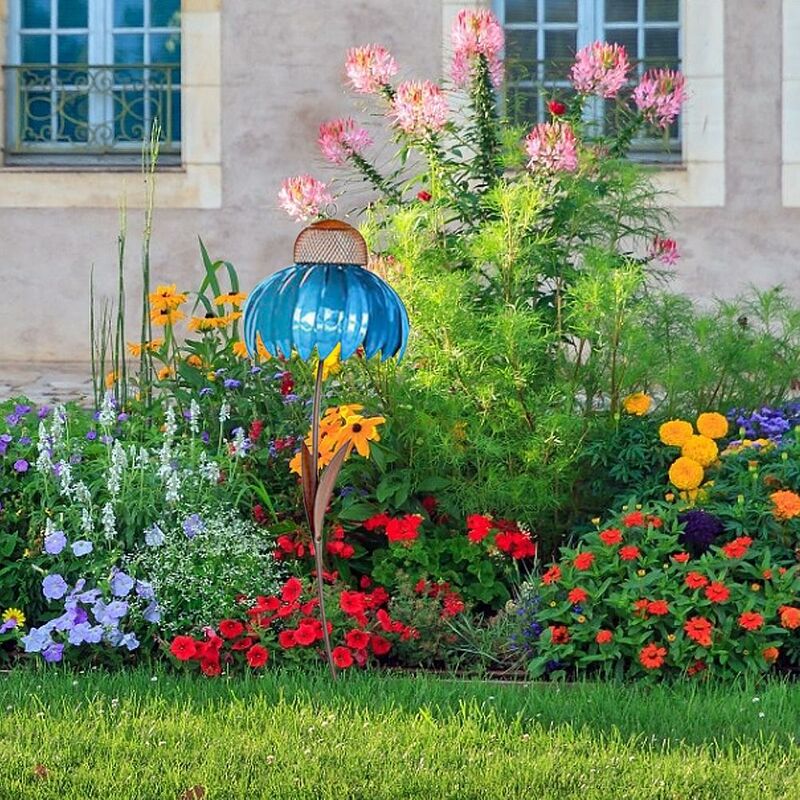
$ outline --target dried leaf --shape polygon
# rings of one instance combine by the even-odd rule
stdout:
[[[49,770],[45,766],[41,764],[37,764],[33,770],[33,774],[35,778],[42,780],[49,778]]]
[[[206,795],[205,787],[201,785],[196,785],[183,792],[180,796],[180,800],[203,800]]]
[[[324,517],[327,507],[332,495],[339,472],[350,449],[349,443],[342,446],[333,457],[331,461],[321,475],[319,485],[314,503],[314,525],[313,529],[320,537],[323,530]]]
[[[304,441],[301,447],[301,480],[303,492],[303,501],[308,521],[310,526],[312,525],[313,517],[314,496],[316,488],[316,473],[312,461],[312,454]]]

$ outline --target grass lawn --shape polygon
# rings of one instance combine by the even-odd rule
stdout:
[[[77,674],[51,671],[18,671],[0,678],[0,799],[53,798],[58,800],[180,798],[190,787],[202,786],[207,799],[369,798],[375,800],[468,798],[532,798],[733,800],[800,797],[800,685],[770,684],[754,689],[747,686],[620,686],[599,684],[514,686],[420,678],[350,675],[333,688],[323,675],[267,674],[260,678],[208,680],[141,671],[113,674]]]

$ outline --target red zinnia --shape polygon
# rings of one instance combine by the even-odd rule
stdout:
[[[290,649],[296,646],[297,644],[295,637],[295,631],[286,629],[280,632],[278,636],[278,644],[284,649]]]
[[[594,638],[597,644],[601,645],[610,643],[613,639],[613,635],[612,631],[605,629],[600,629]]]
[[[551,640],[553,644],[567,644],[570,640],[569,629],[565,626],[550,626]]]
[[[333,658],[335,665],[341,669],[346,669],[352,666],[353,662],[353,656],[351,650],[343,646],[338,646],[332,650]]]
[[[188,636],[176,636],[173,640],[170,647],[170,651],[174,657],[181,661],[188,661],[195,657],[197,650],[197,644],[193,638]]]
[[[667,653],[666,649],[655,644],[651,643],[640,650],[639,655],[639,661],[645,669],[652,670],[660,668],[663,664]]]
[[[684,625],[684,630],[688,637],[703,647],[710,647],[712,643],[711,634],[713,625],[707,618],[696,616],[689,619]]]
[[[689,588],[694,589],[702,588],[708,584],[708,579],[700,573],[695,571],[693,571],[688,573],[685,579],[685,583]]]
[[[560,568],[556,565],[552,565],[542,577],[542,584],[549,585],[557,582],[561,579],[562,575]]]
[[[680,552],[682,553],[677,553],[671,556],[672,560],[679,563],[686,563],[690,558],[690,554],[685,552]]]
[[[751,631],[759,629],[763,625],[764,621],[762,615],[756,612],[752,612],[748,611],[741,614],[738,619],[740,627]]]
[[[723,546],[722,549],[726,556],[731,559],[738,558],[742,558],[747,552],[753,541],[751,537],[745,536],[737,538]]]
[[[573,562],[575,568],[582,571],[587,570],[591,567],[595,559],[594,553],[589,552],[578,553]]]
[[[577,587],[571,590],[568,594],[568,598],[570,602],[574,604],[578,604],[584,601],[588,598],[588,593],[583,588]]]
[[[644,525],[645,519],[644,514],[640,511],[635,511],[625,516],[622,521],[625,527],[635,527]]]
[[[282,589],[281,596],[285,603],[292,603],[298,599],[302,593],[302,583],[298,578],[292,577],[286,581]]]
[[[376,656],[381,656],[385,655],[390,651],[392,646],[390,641],[380,635],[372,634],[370,641],[371,647]]]
[[[345,634],[345,642],[348,647],[354,650],[362,650],[366,648],[370,641],[370,634],[358,629],[354,629]]]
[[[620,543],[622,540],[622,534],[620,530],[616,528],[612,528],[602,531],[599,535],[599,537],[604,544],[611,546]]]
[[[622,561],[632,561],[637,559],[640,555],[640,551],[638,547],[634,545],[628,545],[620,548],[618,552]]]
[[[730,595],[730,592],[726,586],[719,582],[709,583],[704,592],[705,596],[712,602],[717,603],[723,603],[727,601]]]
[[[644,616],[646,614],[649,603],[648,599],[641,599],[634,602],[634,613]]]
[[[229,619],[224,619],[219,624],[219,631],[222,637],[226,639],[234,639],[240,636],[244,631],[244,626],[240,621]]]
[[[669,608],[667,602],[663,600],[656,600],[648,603],[647,608],[647,612],[655,616],[661,616],[669,614]]]
[[[249,649],[246,655],[247,661],[250,667],[255,669],[262,668],[267,662],[269,655],[268,650],[261,645],[256,644]]]
[[[470,542],[477,543],[481,542],[491,532],[493,525],[492,519],[484,515],[474,514],[467,517],[466,523],[467,525],[467,537]]]

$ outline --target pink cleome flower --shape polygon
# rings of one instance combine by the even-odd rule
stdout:
[[[399,84],[392,102],[391,116],[395,124],[408,135],[418,137],[440,131],[448,121],[449,110],[447,100],[441,88],[430,81],[407,81]]]
[[[318,143],[323,155],[328,161],[334,164],[341,165],[354,154],[361,154],[372,142],[370,135],[364,128],[358,126],[352,118],[331,120],[320,125]]]
[[[456,85],[464,86],[469,82],[474,66],[476,57],[483,55],[486,58],[492,83],[497,87],[503,82],[504,68],[500,55],[503,49],[505,39],[503,29],[496,16],[489,10],[477,10],[463,9],[458,13],[451,30],[451,41],[454,51],[452,67],[452,76]]]
[[[301,175],[288,178],[283,181],[279,196],[281,206],[292,218],[304,221],[319,216],[326,206],[334,200],[325,183],[309,175]]]
[[[576,55],[576,60],[571,71],[572,82],[578,92],[585,94],[594,94],[606,98],[614,98],[626,82],[630,66],[625,46],[597,41],[580,50]]]
[[[541,168],[556,171],[574,171],[578,168],[577,144],[572,127],[567,123],[556,120],[550,123],[540,123],[533,128],[525,139],[525,150],[530,159],[527,165],[529,169]]]
[[[677,263],[680,257],[677,242],[672,239],[656,236],[650,246],[649,253],[650,258],[658,258],[663,264],[671,266]]]
[[[652,124],[665,129],[676,119],[686,98],[685,78],[681,73],[673,70],[659,69],[646,72],[632,94],[637,107]]]
[[[385,47],[377,45],[368,45],[348,50],[345,65],[346,73],[352,87],[357,93],[376,93],[389,83],[390,79],[398,73],[398,64]]]

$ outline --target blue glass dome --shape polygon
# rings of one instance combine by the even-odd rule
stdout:
[[[281,270],[261,282],[252,292],[245,303],[243,315],[244,340],[249,352],[256,353],[258,335],[270,355],[289,357],[294,349],[306,361],[316,348],[318,357],[324,359],[341,343],[341,359],[348,359],[362,344],[368,359],[380,351],[383,362],[393,356],[402,357],[406,347],[409,329],[409,319],[402,301],[394,290],[378,276],[356,264],[326,263],[298,263]]]

